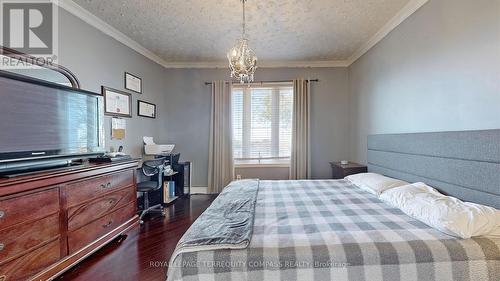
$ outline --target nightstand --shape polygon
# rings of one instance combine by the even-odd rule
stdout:
[[[349,175],[361,173],[366,173],[367,171],[367,166],[352,162],[350,162],[346,165],[341,165],[340,162],[330,162],[332,170],[332,178],[335,179],[342,179],[345,177]]]

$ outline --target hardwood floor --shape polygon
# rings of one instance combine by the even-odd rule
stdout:
[[[117,239],[71,269],[55,280],[61,281],[72,280],[93,280],[120,281],[153,280],[165,280],[168,262],[178,241],[192,223],[211,203],[217,195],[193,195],[189,198],[180,199],[168,208],[166,217],[156,216],[146,219],[144,225],[133,229],[126,233],[127,237],[123,239]]]

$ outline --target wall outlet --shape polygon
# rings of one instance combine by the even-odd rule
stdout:
[[[242,180],[241,175],[236,175],[236,180],[241,180],[241,178]]]

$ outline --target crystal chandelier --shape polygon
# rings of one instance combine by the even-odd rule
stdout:
[[[239,79],[240,83],[249,83],[254,81],[254,74],[257,68],[257,58],[253,50],[248,47],[248,40],[246,37],[245,14],[245,2],[248,0],[241,0],[243,9],[242,36],[238,41],[236,45],[227,53],[227,57],[229,61],[229,65],[231,72],[231,78],[235,78]]]

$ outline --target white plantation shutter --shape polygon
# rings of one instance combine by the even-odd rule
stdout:
[[[233,86],[233,97],[232,101],[233,119],[233,153],[236,163],[264,163],[289,162],[291,154],[292,124],[293,100],[293,85],[290,83],[276,83],[276,84],[242,85]]]

